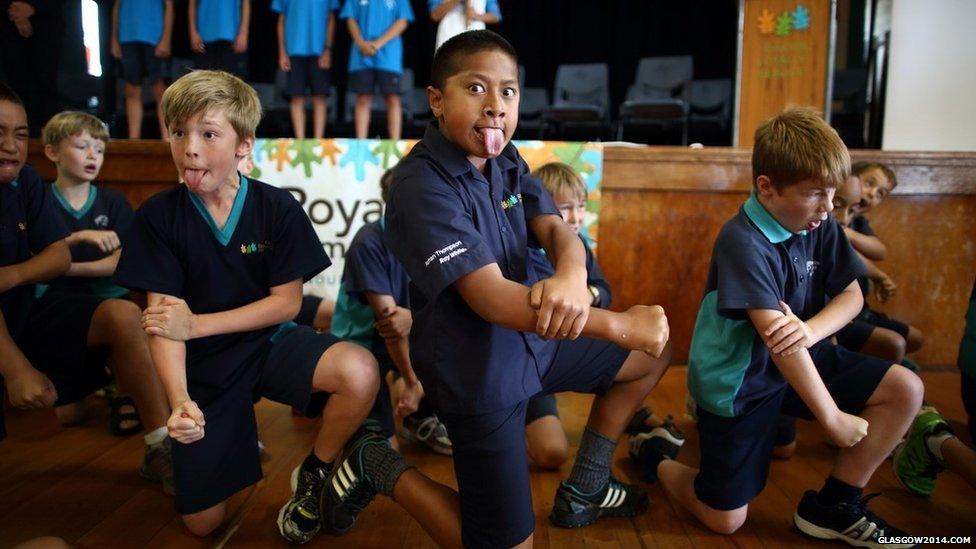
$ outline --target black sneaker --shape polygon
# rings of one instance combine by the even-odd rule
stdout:
[[[552,524],[564,528],[576,528],[588,525],[603,517],[633,517],[645,511],[649,502],[648,494],[637,485],[624,484],[611,476],[606,487],[592,494],[585,494],[565,482],[561,483],[556,493],[553,509],[549,517]]]
[[[293,496],[280,510],[277,521],[279,531],[284,538],[291,543],[304,544],[311,540],[320,530],[321,520],[319,503],[328,472],[320,468],[310,471],[299,465],[293,472],[291,476],[291,485]]]
[[[673,439],[672,442],[679,446],[683,445],[685,438],[683,433],[677,426],[672,415],[668,414],[661,424],[656,426],[649,426],[645,422],[653,413],[650,408],[643,406],[635,412],[625,429],[625,433],[632,435],[636,435],[642,433],[648,433],[657,428],[662,428],[668,432],[669,436]]]
[[[808,490],[804,495],[794,515],[794,523],[799,530],[809,536],[821,539],[834,539],[843,541],[852,546],[876,548],[907,548],[917,546],[911,543],[890,543],[892,537],[905,537],[906,534],[890,526],[883,520],[867,509],[867,501],[880,494],[875,493],[864,497],[853,504],[843,503],[827,506],[819,504],[817,491]]]
[[[359,430],[351,437],[343,451],[341,460],[338,460],[321,493],[322,522],[326,532],[335,535],[344,534],[353,526],[359,514],[372,500],[376,493],[363,464],[363,450],[371,445],[382,445],[389,448],[389,443],[382,433],[382,427],[374,420],[367,420]]]
[[[685,439],[676,439],[664,426],[654,428],[650,432],[637,434],[630,438],[628,453],[639,467],[645,480],[650,483],[658,481],[657,468],[660,462],[667,459],[675,459]]]

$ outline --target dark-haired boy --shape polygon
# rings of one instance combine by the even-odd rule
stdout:
[[[697,403],[702,456],[698,470],[666,458],[652,448],[641,454],[645,473],[658,477],[668,493],[716,533],[731,534],[745,522],[749,502],[761,492],[766,480],[780,414],[818,420],[841,451],[821,491],[807,490],[793,518],[797,527],[808,535],[868,547],[906,547],[887,538],[902,534],[867,509],[863,487],[906,430],[922,402],[922,383],[915,374],[900,366],[833,345],[828,338],[857,314],[863,302],[856,278],[865,271],[838,224],[829,214],[836,186],[848,176],[848,151],[835,132],[811,109],[791,108],[768,120],[757,130],[753,155],[754,191],[735,218],[724,224],[715,244],[706,290],[697,319],[689,357],[689,388]]]
[[[440,516],[436,525],[427,513],[418,513],[411,500],[418,476],[409,471],[380,490],[402,504],[440,544],[471,547],[531,545],[535,522],[529,485],[524,429],[526,402],[536,394],[570,390],[597,394],[570,478],[559,486],[550,520],[558,526],[579,528],[604,516],[633,516],[647,507],[647,495],[640,487],[624,484],[611,477],[610,463],[617,441],[637,407],[666,370],[669,354],[667,321],[660,307],[635,306],[623,314],[590,308],[583,244],[561,219],[551,199],[509,141],[518,121],[518,58],[510,44],[492,31],[469,31],[446,41],[435,55],[427,98],[438,121],[397,167],[387,218],[386,239],[410,276],[414,321],[411,332],[411,360],[433,408],[450,432],[459,496],[444,488],[436,504],[426,504]],[[343,497],[332,479],[326,493],[325,511],[346,507],[374,485],[374,467],[357,465],[371,459],[362,447],[381,453],[382,443],[375,435],[351,442],[341,467],[350,466],[359,478],[367,478]],[[527,251],[530,238],[546,249],[556,268],[553,277],[538,282],[528,264]]]

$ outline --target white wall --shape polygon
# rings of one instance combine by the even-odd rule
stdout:
[[[976,0],[893,0],[892,5],[892,21],[883,140],[883,150],[976,151],[976,34],[973,27],[976,20]]]

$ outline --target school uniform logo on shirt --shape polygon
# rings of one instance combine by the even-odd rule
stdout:
[[[270,241],[266,240],[266,241],[258,243],[253,242],[249,244],[246,243],[241,245],[240,249],[242,254],[247,255],[259,253],[262,253],[271,249],[272,245]]]
[[[820,263],[816,261],[806,261],[806,268],[808,276],[812,276],[817,269]]]
[[[109,221],[108,216],[104,214],[100,214],[94,218],[93,222],[96,227],[108,227]]]
[[[521,193],[510,195],[499,203],[504,211],[516,205],[521,202],[522,198]]]
[[[25,232],[27,229],[26,223],[23,221],[19,221],[18,224],[18,229],[23,232]]]

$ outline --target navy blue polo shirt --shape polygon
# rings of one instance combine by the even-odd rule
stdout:
[[[218,228],[200,199],[183,185],[159,193],[148,200],[137,211],[114,278],[115,282],[131,289],[166,294],[184,299],[193,313],[202,314],[226,311],[252,303],[268,296],[271,288],[297,279],[308,280],[329,266],[330,262],[308,218],[294,197],[288,192],[243,176],[230,214],[223,228]],[[187,378],[190,385],[210,396],[236,382],[244,368],[256,362],[264,346],[280,327],[272,326],[264,329],[199,338],[187,342]]]
[[[101,188],[91,185],[88,199],[81,208],[75,209],[60,192],[56,185],[51,184],[52,195],[60,206],[59,210],[63,221],[71,233],[87,230],[110,230],[116,232],[123,246],[132,222],[133,210],[123,195],[113,189]],[[51,281],[45,285],[38,285],[38,295],[48,290],[67,291],[78,293],[89,293],[107,298],[118,298],[126,295],[129,291],[111,282],[111,277],[92,278],[88,277],[70,277],[64,276]],[[73,263],[91,262],[99,260],[111,254],[102,252],[98,246],[88,243],[78,243],[70,248]]]
[[[58,207],[48,187],[31,166],[24,166],[15,181],[7,184],[0,184],[0,266],[8,266],[24,262],[50,245],[67,237],[69,233],[58,212]],[[0,308],[9,332],[16,342],[21,336],[35,291],[35,286],[31,284],[16,287],[0,294]]]
[[[861,215],[853,219],[850,226],[853,231],[869,236],[876,236],[870,225],[869,221],[865,216]],[[869,295],[870,291],[870,282],[867,276],[862,276],[858,278],[858,282],[865,297]],[[867,303],[865,303],[865,307],[867,307]]]
[[[779,301],[785,301],[799,318],[806,320],[818,313],[826,303],[866,271],[833,216],[829,216],[818,229],[794,234],[783,227],[761,204],[753,193],[734,218],[723,226],[714,245],[708,280],[694,330],[689,357],[689,389],[699,406],[716,415],[730,417],[744,415],[766,398],[785,388],[786,382],[773,362],[762,338],[748,318],[747,309],[765,309],[780,310]]]
[[[448,413],[484,413],[510,406],[541,391],[540,378],[551,364],[555,346],[532,333],[519,332],[489,323],[472,310],[453,286],[454,281],[488,264],[496,263],[506,278],[529,286],[539,280],[528,264],[528,220],[540,215],[558,215],[558,210],[538,179],[533,177],[511,142],[497,158],[488,160],[484,174],[475,169],[462,150],[446,139],[435,125],[429,125],[422,139],[396,167],[386,218],[385,240],[412,280],[410,297],[414,318],[410,339],[412,363],[435,409]]]
[[[376,331],[373,324],[377,319],[365,296],[367,292],[391,296],[398,306],[409,308],[409,278],[403,267],[383,241],[383,221],[364,224],[354,237],[345,256],[345,264],[335,309],[331,324],[331,333],[337,337],[354,342],[372,351],[379,359],[388,357],[385,341]]]
[[[587,285],[599,288],[599,302],[593,306],[606,309],[612,301],[611,288],[603,273],[587,240],[583,235],[579,235],[584,247],[586,255]],[[543,248],[530,248],[529,253],[530,262],[539,280],[552,277],[555,271]]]

